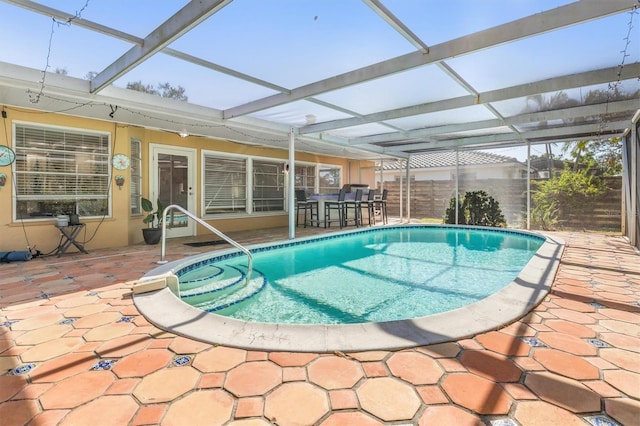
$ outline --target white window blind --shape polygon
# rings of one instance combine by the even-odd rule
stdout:
[[[204,205],[205,214],[218,214],[246,212],[246,159],[240,159],[219,157],[208,154],[204,154],[204,169],[203,173],[204,187]]]
[[[253,211],[259,212],[274,211],[283,211],[285,203],[284,178],[284,164],[280,162],[276,163],[272,162],[253,160]]]
[[[97,216],[108,215],[108,196],[110,175],[109,158],[109,134],[43,127],[34,125],[16,124],[15,131],[15,143],[17,158],[15,165],[16,181],[16,216],[23,219],[45,217],[63,213],[84,216]]]
[[[141,149],[141,141],[135,139],[131,139],[130,157],[131,161],[130,162],[130,212],[133,215],[137,215],[142,214],[141,205],[141,193],[142,179],[141,172],[142,168]]]

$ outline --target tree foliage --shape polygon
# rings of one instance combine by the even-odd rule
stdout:
[[[489,195],[484,191],[481,190],[477,191],[467,191],[458,206],[458,220],[459,224],[499,227],[506,225],[503,214],[499,206],[499,202]],[[444,222],[450,224],[455,224],[455,220],[456,198],[451,198],[449,207],[445,212]]]
[[[188,101],[188,98],[185,94],[185,89],[181,86],[174,87],[168,82],[157,85],[157,88],[150,84],[144,84],[141,80],[127,83],[127,89],[139,91],[145,93],[156,95],[166,98],[183,101]]]
[[[586,169],[574,171],[571,167],[566,167],[560,174],[544,181],[540,181],[536,190],[531,193],[534,206],[531,212],[532,222],[545,231],[555,229],[559,219],[582,212],[591,200],[603,193],[606,189],[603,180]]]

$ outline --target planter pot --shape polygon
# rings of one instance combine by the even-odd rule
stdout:
[[[154,245],[159,243],[161,239],[162,235],[162,229],[160,228],[143,228],[142,230],[145,243],[150,245]]]

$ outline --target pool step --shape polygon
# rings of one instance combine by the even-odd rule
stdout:
[[[245,284],[246,274],[246,268],[241,266],[219,265],[222,272],[208,279],[200,279],[183,282],[182,276],[180,280],[180,296],[182,300],[191,305],[211,312],[216,311],[240,302],[256,294],[263,289],[266,283],[266,279],[260,271],[253,270],[249,282]]]

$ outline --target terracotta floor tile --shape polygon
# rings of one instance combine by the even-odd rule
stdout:
[[[144,349],[150,344],[151,340],[149,336],[139,335],[128,335],[118,338],[112,339],[102,343],[96,350],[97,354],[104,358],[112,357],[119,358]]]
[[[502,386],[508,394],[512,397],[517,400],[534,400],[539,398],[534,394],[528,389],[523,385],[519,383],[504,383]]]
[[[390,355],[390,352],[386,351],[366,351],[368,352],[349,353],[348,355],[352,358],[362,362],[367,362],[382,361]]]
[[[12,398],[12,400],[29,399],[36,399],[40,397],[45,391],[49,389],[52,385],[51,383],[43,383],[41,384],[29,384],[24,387],[19,393]]]
[[[37,415],[31,423],[29,423],[29,426],[56,426],[61,424],[62,419],[72,410],[46,410]]]
[[[121,378],[130,377],[142,377],[150,374],[168,365],[174,354],[166,349],[146,349],[129,355],[118,361],[112,369],[113,373]]]
[[[53,340],[59,339],[73,329],[70,325],[65,325],[55,324],[29,331],[21,335],[14,340],[17,345],[35,345]]]
[[[350,388],[358,382],[364,375],[360,363],[352,360],[337,356],[325,356],[312,361],[307,367],[308,375],[310,381],[324,388],[329,390],[333,389]]]
[[[143,404],[169,402],[194,389],[201,375],[194,369],[190,367],[176,367],[174,368],[162,369],[144,377],[135,389],[133,393],[138,400]]]
[[[508,356],[524,356],[529,354],[531,347],[520,339],[519,337],[509,335],[495,331],[476,336],[476,340],[487,349]]]
[[[283,425],[292,424],[309,425],[313,424],[329,412],[329,401],[327,393],[317,386],[301,382],[292,382],[284,384],[265,397],[265,416],[269,419]]]
[[[264,361],[269,359],[269,354],[268,352],[256,351],[248,351],[247,354],[247,362],[256,361]]]
[[[599,395],[604,398],[614,398],[622,396],[621,392],[616,389],[604,381],[602,380],[597,380],[595,381],[586,381],[582,382],[583,384],[591,389]]]
[[[21,355],[22,362],[30,362],[45,361],[71,352],[75,349],[80,347],[83,343],[83,339],[76,337],[63,337],[44,342],[31,347],[23,352]]]
[[[464,351],[460,358],[461,364],[470,372],[497,382],[515,382],[519,381],[522,372],[510,359],[503,355],[488,351]]]
[[[435,360],[420,352],[399,352],[392,355],[386,362],[389,369],[393,375],[416,385],[436,384],[442,376],[444,372]]]
[[[94,303],[80,306],[63,311],[64,318],[81,318],[104,311],[107,307],[109,306],[103,303]]]
[[[613,346],[618,348],[640,353],[640,337],[630,336],[618,333],[600,333],[600,339]]]
[[[577,380],[593,380],[599,378],[599,370],[584,359],[575,355],[551,349],[545,349],[539,348],[534,353],[534,358],[549,370],[555,373]]]
[[[484,426],[485,424],[480,418],[456,407],[450,406],[438,406],[434,407],[428,407],[420,418],[418,426],[444,425],[469,426]]]
[[[381,426],[382,423],[372,418],[365,414],[357,412],[346,412],[342,413],[333,413],[325,420],[319,425],[323,426]]]
[[[586,303],[574,300],[562,298],[557,298],[557,297],[552,300],[558,307],[566,309],[573,311],[585,313],[591,313],[596,311],[596,308]]]
[[[228,371],[246,360],[246,351],[238,349],[218,346],[197,354],[192,365],[199,370],[203,372],[219,372]]]
[[[141,380],[140,378],[126,378],[117,380],[109,387],[105,393],[105,395],[127,395],[132,393],[134,388],[136,387]]]
[[[596,336],[596,332],[591,328],[587,326],[564,320],[549,320],[545,322],[545,325],[549,327],[555,331],[566,334],[576,337],[581,338],[593,338]],[[541,331],[552,331],[550,330],[538,330]]]
[[[30,375],[32,383],[53,383],[58,382],[66,378],[88,370],[99,360],[96,356],[90,353],[69,353],[50,360],[39,365]]]
[[[448,399],[439,386],[435,385],[428,386],[420,386],[415,388],[424,403],[428,405],[440,404],[447,403]]]
[[[455,373],[447,376],[442,383],[442,388],[452,401],[468,409],[481,414],[506,414],[510,409],[512,402],[511,397],[499,386],[493,382],[476,375],[465,373]]]
[[[364,373],[366,377],[384,377],[389,375],[389,371],[388,371],[384,362],[378,361],[372,362],[363,362],[361,365],[363,369]]]
[[[190,339],[180,336],[179,336],[172,340],[169,346],[170,350],[177,354],[195,354],[203,351],[212,347],[212,344],[205,343]]]
[[[27,386],[27,378],[23,376],[14,376],[0,375],[0,403],[5,402],[18,393]]]
[[[301,353],[279,352],[273,352],[269,354],[269,359],[282,367],[302,366],[306,365],[319,356],[317,354],[309,353]]]
[[[532,401],[528,402],[520,402],[516,407],[514,417],[521,425],[542,426],[557,425],[570,426],[584,426],[585,424],[581,418],[568,411],[545,402],[541,401]]]
[[[636,324],[640,323],[640,314],[636,312],[632,312],[624,311],[616,309],[605,308],[601,308],[598,312],[609,318],[621,321],[625,321],[631,323]]]
[[[53,325],[59,322],[64,319],[60,312],[56,311],[50,311],[44,314],[38,315],[21,320],[11,325],[11,329],[17,331],[26,331],[37,330],[46,326]]]
[[[640,374],[640,357],[637,353],[617,348],[601,348],[599,352],[600,357],[610,362],[623,369]]]
[[[160,424],[163,417],[167,409],[168,405],[166,404],[156,404],[152,405],[147,405],[140,407],[136,414],[131,423],[132,426],[155,425]]]
[[[418,351],[430,356],[434,358],[455,358],[462,349],[456,342],[449,342],[445,343],[425,346],[417,348]]]
[[[385,421],[395,421],[408,420],[414,417],[421,405],[421,401],[413,387],[396,379],[390,378],[374,378],[372,379],[367,379],[356,391],[362,409]]]
[[[250,397],[248,398],[242,398],[238,399],[234,417],[237,419],[239,418],[256,417],[262,417],[264,410],[264,399],[261,397]]]
[[[579,382],[556,374],[544,372],[534,372],[527,375],[524,383],[535,394],[542,399],[553,404],[575,413],[582,413],[599,411],[600,405],[600,398],[596,393]]]
[[[97,313],[91,314],[78,319],[73,323],[73,327],[82,329],[87,328],[95,328],[106,324],[113,323],[122,317],[121,313],[115,312],[99,312]]]
[[[329,391],[329,396],[332,410],[353,409],[358,408],[358,399],[356,394],[354,390],[348,389],[340,389]]]
[[[308,378],[306,369],[303,367],[286,367],[282,369],[282,378],[283,382],[302,381],[306,381]]]
[[[222,425],[230,419],[234,403],[233,398],[228,394],[221,390],[200,390],[186,396],[170,405],[163,419],[162,424],[168,426],[201,425]]]
[[[27,424],[33,417],[40,413],[40,408],[35,400],[20,400],[18,401],[10,401],[0,404],[0,418],[3,426],[19,426]]]
[[[198,388],[202,389],[215,388],[222,388],[224,383],[225,377],[225,373],[205,373],[201,375],[200,380],[198,384]]]
[[[252,362],[244,363],[232,369],[227,373],[224,385],[224,388],[234,395],[240,397],[262,395],[266,393],[277,386],[282,383],[282,368],[269,361],[258,361]]]
[[[640,401],[636,400],[616,398],[605,399],[605,412],[614,419],[623,425],[632,425],[638,422],[638,415],[640,412]]]
[[[615,320],[601,320],[598,324],[613,332],[633,336],[640,336],[640,326],[628,322]]]
[[[94,424],[98,418],[101,426],[118,426],[128,424],[132,419],[138,409],[138,405],[132,397],[127,395],[109,395],[99,397],[72,411],[64,418],[60,425],[85,425]]]
[[[604,373],[604,380],[612,386],[635,399],[640,399],[640,374],[622,370],[606,370]]]
[[[82,295],[82,296],[66,298],[59,298],[55,303],[56,307],[61,308],[73,308],[81,306],[94,304],[99,301],[99,297],[95,296]],[[86,275],[84,278],[87,279]]]
[[[567,352],[575,355],[586,356],[595,356],[597,353],[597,348],[594,346],[579,338],[562,333],[539,333],[537,338],[552,348]]]
[[[90,371],[81,373],[65,379],[57,383],[43,394],[40,399],[43,408],[48,409],[74,408],[93,400],[104,394],[106,390],[113,382],[115,378],[111,372],[107,371]]]
[[[127,322],[120,323],[116,323],[106,324],[89,330],[84,336],[85,340],[90,341],[109,341],[128,335],[135,327],[135,325]]]

